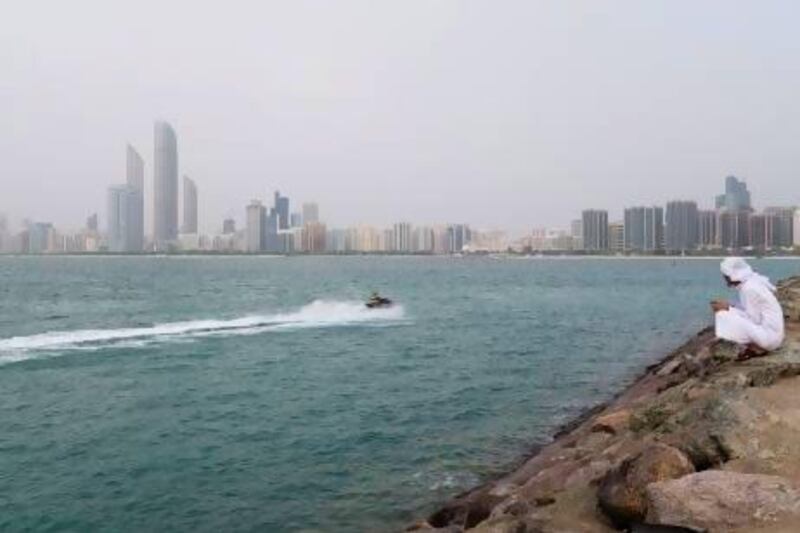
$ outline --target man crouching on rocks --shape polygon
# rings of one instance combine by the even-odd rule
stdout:
[[[767,278],[755,272],[743,258],[731,257],[721,261],[721,271],[728,286],[736,288],[739,293],[739,302],[733,305],[724,300],[715,300],[710,303],[715,315],[715,333],[717,338],[727,340],[743,346],[738,359],[742,360],[752,357],[764,355],[780,347],[784,339],[784,321],[783,312],[775,294],[776,288]]]

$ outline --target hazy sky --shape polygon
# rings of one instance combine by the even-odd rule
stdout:
[[[0,22],[0,211],[77,229],[94,210],[104,219],[107,186],[124,181],[126,142],[132,143],[144,157],[147,186],[152,187],[153,120],[169,120],[178,134],[181,173],[193,177],[199,187],[201,230],[216,231],[227,214],[243,221],[245,203],[280,189],[296,202],[316,200],[328,224],[468,221],[475,226],[520,229],[543,225],[565,225],[585,207],[606,207],[616,219],[625,205],[691,198],[708,207],[729,172],[747,179],[757,205],[800,203],[800,3],[793,1],[492,1],[404,0],[243,2],[68,0],[6,2]]]

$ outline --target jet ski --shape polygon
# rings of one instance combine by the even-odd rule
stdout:
[[[365,304],[366,307],[370,309],[378,309],[391,307],[393,305],[393,301],[391,299],[381,296],[376,293],[374,293]]]

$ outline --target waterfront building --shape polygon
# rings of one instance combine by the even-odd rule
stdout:
[[[645,252],[652,252],[663,249],[664,231],[664,224],[663,207],[632,207],[624,210],[624,249],[628,251]]]
[[[187,234],[198,234],[198,193],[196,183],[186,175],[183,179],[183,224],[182,233]]]
[[[303,251],[311,253],[321,253],[325,251],[326,247],[326,241],[327,233],[325,225],[319,222],[306,222],[303,227],[302,235],[303,247]]]
[[[289,198],[285,196],[281,196],[279,191],[274,192],[274,210],[277,212],[278,230],[285,230],[290,228],[290,203]]]
[[[718,228],[720,246],[727,249],[740,249],[750,246],[750,211],[723,211],[719,213]]]
[[[137,196],[131,199],[129,210],[127,223],[128,231],[128,247],[130,252],[141,252],[144,248],[144,163],[142,158],[138,152],[129,144],[126,146],[126,184],[132,190],[138,192]]]
[[[309,203],[304,203],[302,206],[302,220],[304,225],[308,223],[314,223],[319,222],[319,209],[316,203],[311,202]]]
[[[346,243],[347,231],[343,229],[332,229],[327,231],[326,241],[325,246],[326,246],[325,251],[329,253],[345,253],[347,250]]]
[[[471,232],[469,226],[465,224],[452,224],[447,227],[447,238],[448,242],[447,249],[447,253],[459,253],[463,251],[464,247],[471,242]]]
[[[800,209],[796,209],[794,214],[793,233],[793,246],[800,247]]]
[[[719,246],[719,238],[717,229],[718,223],[718,213],[713,210],[698,210],[698,245],[703,248],[707,249]]]
[[[392,234],[392,241],[388,251],[403,253],[411,252],[411,236],[412,228],[410,223],[406,222],[400,222],[393,225]]]
[[[625,250],[625,228],[623,222],[619,221],[620,222],[611,222],[608,227],[609,243],[609,250],[615,253],[619,253]]]
[[[750,237],[749,241],[749,245],[757,249],[763,250],[771,246],[770,224],[767,221],[768,216],[763,214],[751,214],[748,218],[749,229],[748,229]]]
[[[114,252],[128,253],[143,251],[139,239],[136,215],[142,200],[142,192],[124,183],[124,185],[111,186],[108,190],[107,223],[108,250]]]
[[[291,228],[302,227],[303,223],[303,218],[302,213],[291,213],[290,220],[290,224]]]
[[[796,207],[781,207],[773,206],[764,209],[764,214],[775,217],[775,225],[773,246],[783,248],[792,246],[794,241],[794,219]]]
[[[225,235],[233,234],[236,233],[236,224],[234,219],[230,218],[226,218],[223,222],[223,229],[222,233]]]
[[[53,252],[55,249],[56,233],[52,223],[36,222],[29,224],[27,232],[27,252],[33,254],[39,254]]]
[[[253,200],[246,208],[246,252],[256,253],[264,250],[263,245],[265,240],[266,226],[266,209],[261,202],[257,200]]]
[[[583,223],[582,219],[571,220],[570,227],[570,235],[572,238],[572,246],[574,250],[581,250],[584,248],[583,241]]]
[[[717,209],[731,211],[751,211],[751,197],[745,182],[731,175],[726,177],[725,182],[725,192],[716,197],[715,205]]]
[[[283,244],[281,239],[279,236],[279,215],[276,209],[272,208],[266,216],[263,237],[262,250],[272,253],[280,253],[284,252]]]
[[[607,251],[609,247],[608,222],[608,212],[604,210],[591,209],[582,211],[582,232],[583,248],[588,251]]]
[[[163,249],[167,247],[168,243],[175,240],[178,234],[178,164],[177,141],[174,130],[167,122],[157,121],[154,127],[155,146],[154,155],[154,209],[153,213],[154,219],[153,231],[156,249]]]
[[[426,226],[416,227],[413,232],[412,243],[412,251],[420,253],[433,253],[434,249],[434,232],[433,228]]]
[[[665,243],[665,250],[672,252],[677,252],[690,251],[697,248],[698,236],[698,213],[697,204],[692,201],[672,201],[667,203],[666,214]]]

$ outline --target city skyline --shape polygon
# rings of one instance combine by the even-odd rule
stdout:
[[[103,213],[106,187],[123,181],[124,154],[118,148],[129,143],[142,153],[146,168],[145,195],[152,193],[152,117],[167,120],[179,134],[180,169],[202,185],[199,209],[201,231],[210,231],[229,215],[243,223],[241,206],[266,189],[324,204],[329,222],[343,227],[361,222],[388,225],[398,220],[471,220],[476,226],[525,230],[532,225],[565,226],[568,215],[588,205],[601,205],[619,214],[626,205],[662,204],[679,196],[702,199],[701,209],[710,209],[721,175],[743,176],[755,187],[754,205],[800,203],[796,182],[800,71],[800,41],[792,24],[800,10],[795,3],[742,4],[731,10],[726,3],[624,2],[610,4],[511,1],[501,5],[444,0],[434,3],[347,2],[336,6],[301,2],[196,6],[179,0],[167,6],[148,0],[122,7],[78,1],[52,5],[45,19],[35,4],[16,5],[14,17],[0,21],[0,37],[9,44],[0,59],[4,80],[0,111],[9,127],[0,132],[0,207],[17,224],[23,216],[77,229],[92,211]],[[148,202],[145,215],[149,231],[153,216]],[[191,7],[192,25],[180,24]],[[42,201],[41,191],[60,202]],[[91,11],[91,25],[79,15]]]

